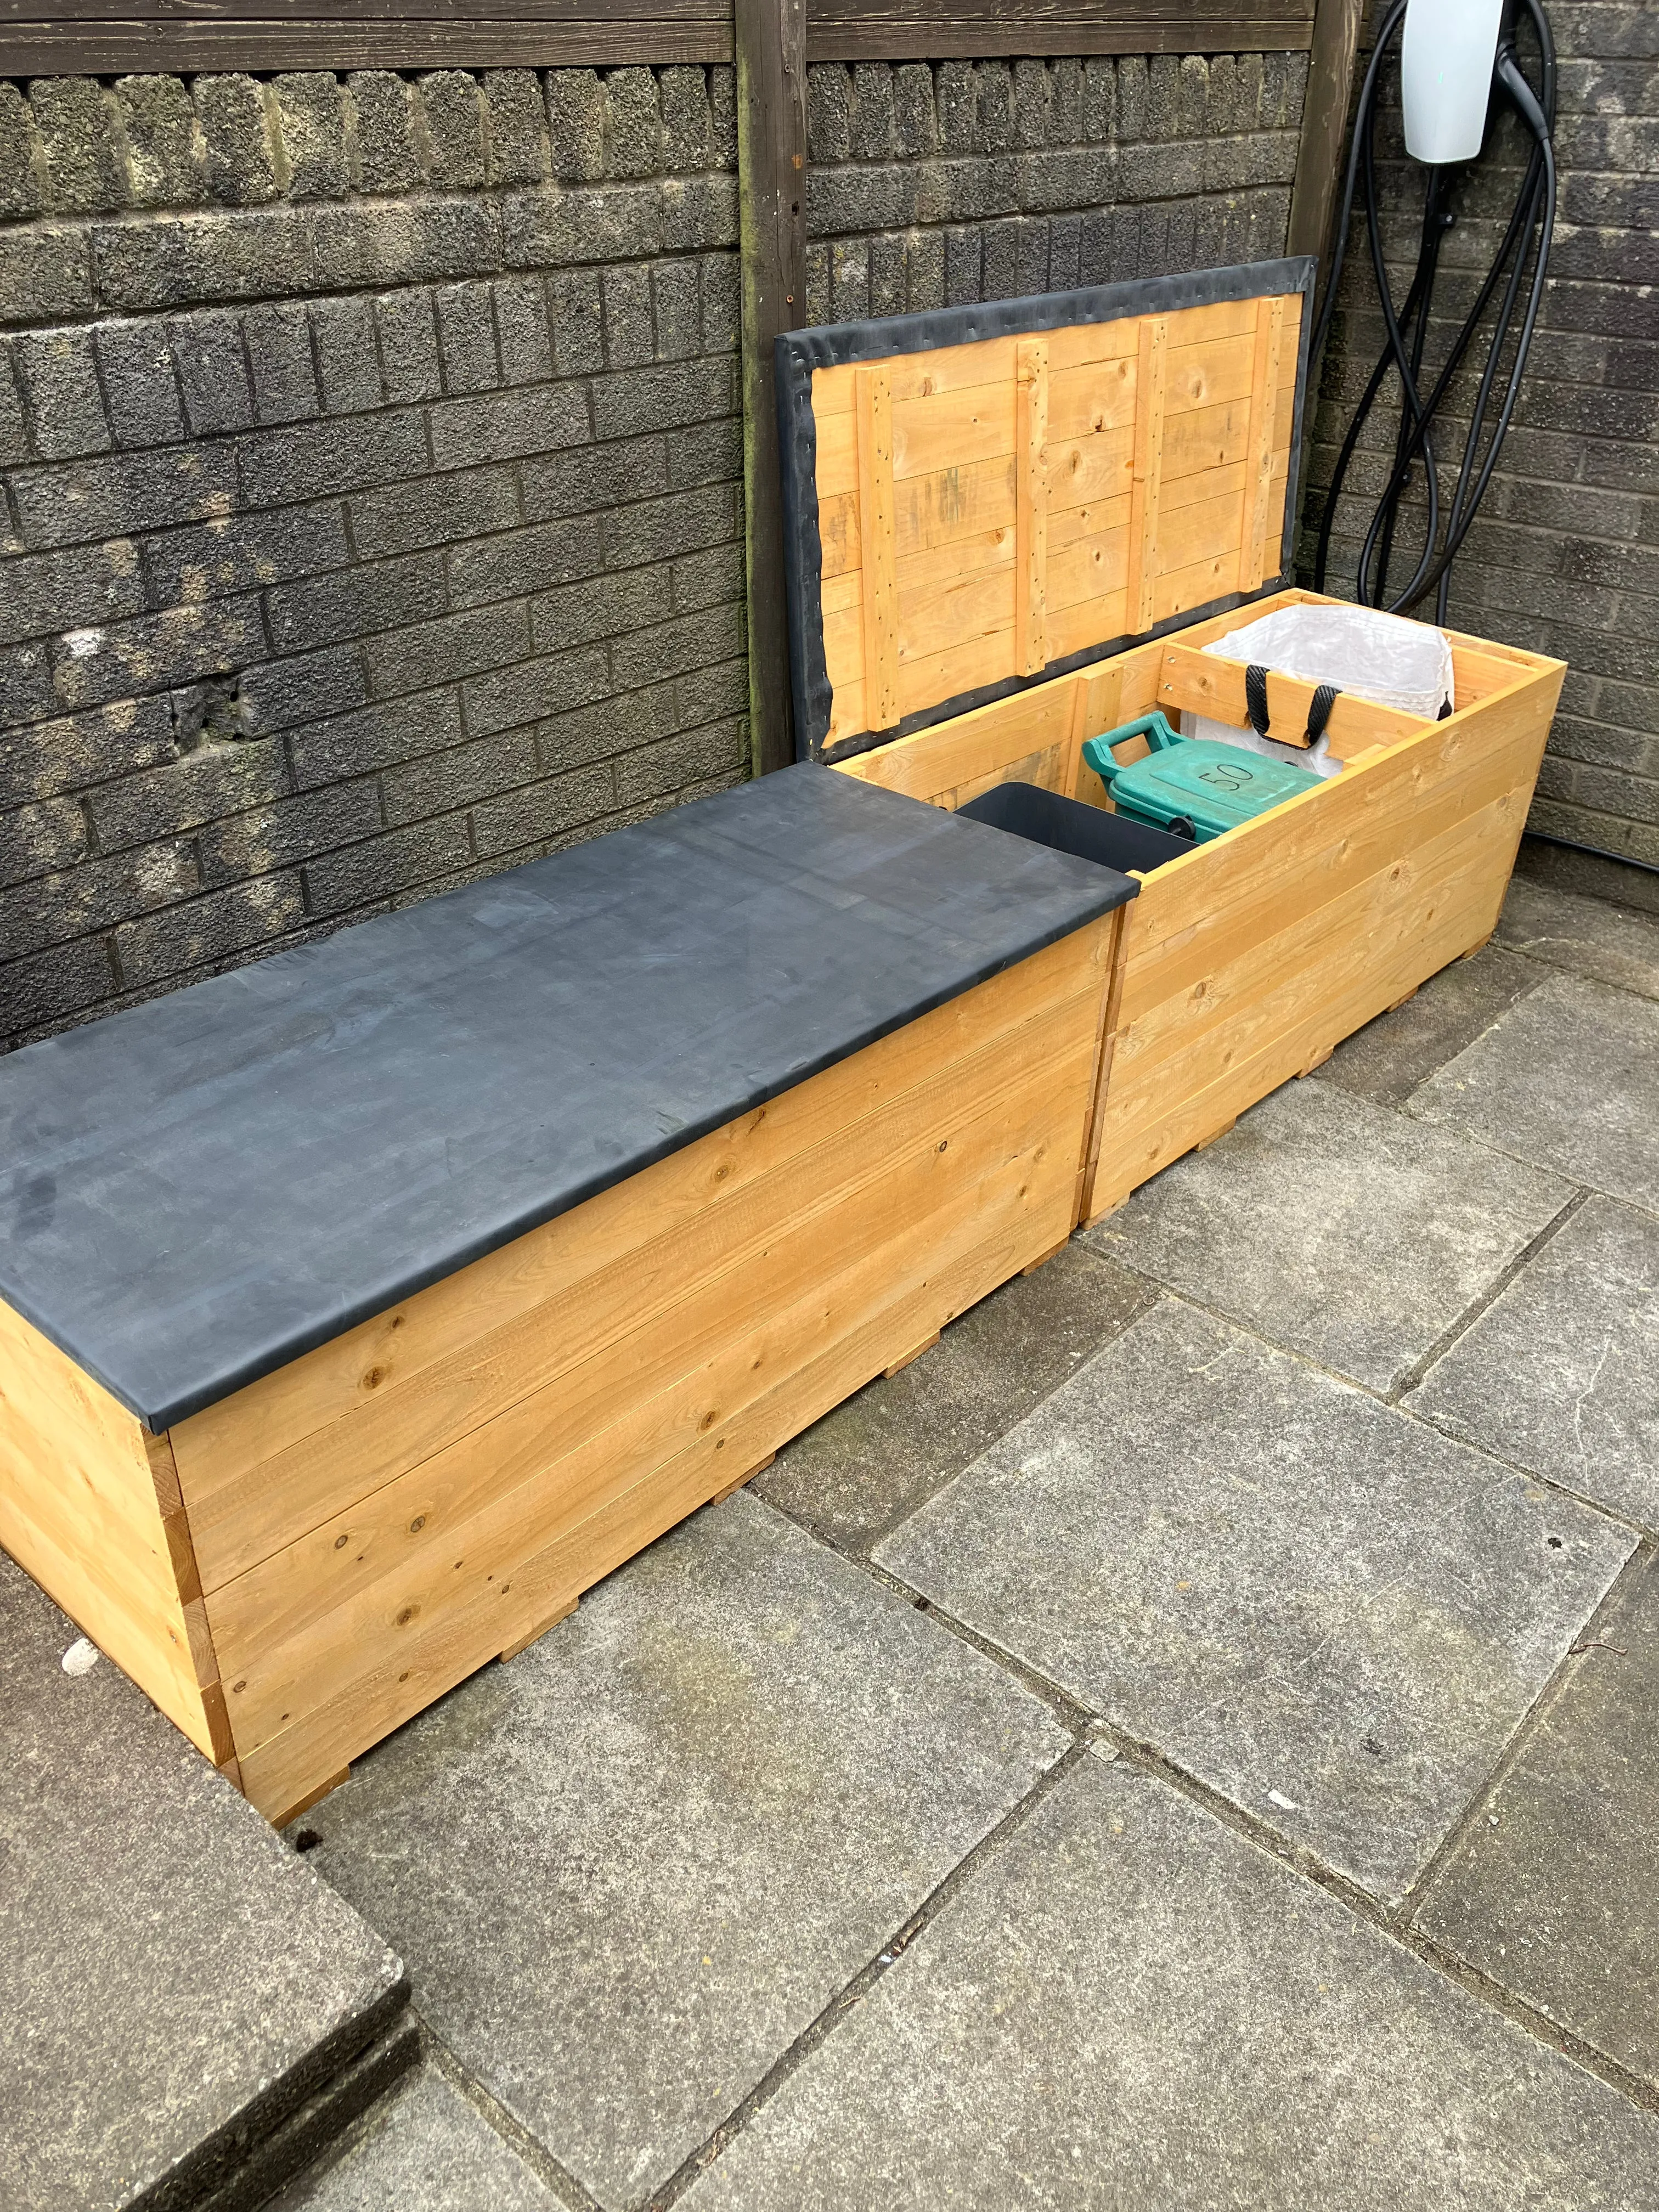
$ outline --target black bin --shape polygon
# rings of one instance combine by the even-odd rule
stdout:
[[[1174,835],[1025,782],[1006,781],[958,808],[960,816],[998,828],[1046,847],[1125,872],[1133,870],[1146,874],[1194,849],[1192,843]]]

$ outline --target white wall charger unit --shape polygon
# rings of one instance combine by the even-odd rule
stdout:
[[[1401,91],[1407,150],[1421,163],[1440,165],[1474,160],[1481,151],[1487,119],[1504,0],[1408,0],[1401,49]]]

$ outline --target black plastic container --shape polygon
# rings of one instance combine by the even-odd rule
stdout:
[[[1191,841],[1025,782],[1006,781],[994,787],[957,810],[963,817],[993,826],[1054,849],[1121,872],[1137,871],[1145,874],[1193,850]]]

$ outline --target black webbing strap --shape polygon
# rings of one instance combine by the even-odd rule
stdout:
[[[1324,734],[1334,702],[1340,696],[1340,687],[1328,684],[1322,684],[1315,690],[1310,702],[1306,730],[1306,742],[1310,747],[1315,746]]]
[[[1257,737],[1265,738],[1269,734],[1270,722],[1267,690],[1267,669],[1262,665],[1252,664],[1246,666],[1245,690],[1248,716]]]

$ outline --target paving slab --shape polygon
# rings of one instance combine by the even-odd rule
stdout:
[[[359,2121],[329,2160],[284,2191],[266,2207],[266,2212],[565,2212],[559,2199],[457,2089],[428,2063]]]
[[[0,2195],[8,2212],[105,2212],[139,2203],[193,2205],[260,2156],[302,2106],[313,2148],[331,2086],[394,2028],[408,1997],[401,1962],[106,1659],[71,1674],[61,1659],[80,1639],[74,1626],[10,1560],[0,1558]]]
[[[1532,958],[1652,999],[1659,999],[1659,918],[1615,906],[1603,899],[1576,894],[1521,875],[1513,879],[1496,933],[1500,942]]]
[[[789,1445],[752,1486],[773,1504],[820,1528],[848,1549],[861,1553],[973,1460],[1145,1308],[1155,1291],[1144,1279],[1074,1242],[1031,1276],[1015,1279],[947,1328],[937,1346],[896,1375],[872,1383]]]
[[[1361,1393],[1191,1307],[1164,1300],[876,1551],[879,1564],[937,1604],[1385,1902],[1401,1898],[1499,1755],[1634,1546],[1627,1532]]]
[[[1572,1187],[1554,1176],[1521,1168],[1474,1143],[1311,1079],[1289,1084],[1253,1109],[1222,1141],[1173,1164],[1086,1237],[1095,1248],[1382,1393],[1396,1387],[1571,1198]]]
[[[1659,2203],[1659,2121],[1472,1997],[1338,1902],[1163,1784],[1086,1756],[777,2092],[683,2201],[688,2212],[897,2212],[948,2205],[973,2212],[1651,2212]]]
[[[1653,1529],[1659,1530],[1659,1222],[1597,1194],[1541,1247],[1482,1316],[1431,1368],[1405,1402],[1437,1425]]]
[[[510,1665],[488,1668],[362,1762],[350,1782],[307,1815],[326,1876],[397,1940],[410,1960],[424,2018],[461,2062],[605,2205],[635,2203],[676,2171],[832,1997],[1062,1753],[1072,1739],[1007,1674],[759,1501],[740,1493],[685,1522],[584,1599],[579,1613]]]
[[[1532,1162],[1654,1212],[1659,1206],[1659,1003],[1559,971],[1511,1008],[1494,1025],[1412,1094],[1408,1112],[1474,1137],[1519,1161]]]
[[[1398,1106],[1431,1074],[1462,1050],[1505,1010],[1545,980],[1538,964],[1490,942],[1473,957],[1457,959],[1425,982],[1413,998],[1392,1012],[1382,1014],[1340,1044],[1320,1072],[1320,1080],[1380,1104]]]
[[[1659,2090],[1659,1557],[1644,1551],[1627,1568],[1490,1798],[1431,1881],[1414,1917],[1423,1931],[1650,2087]]]

